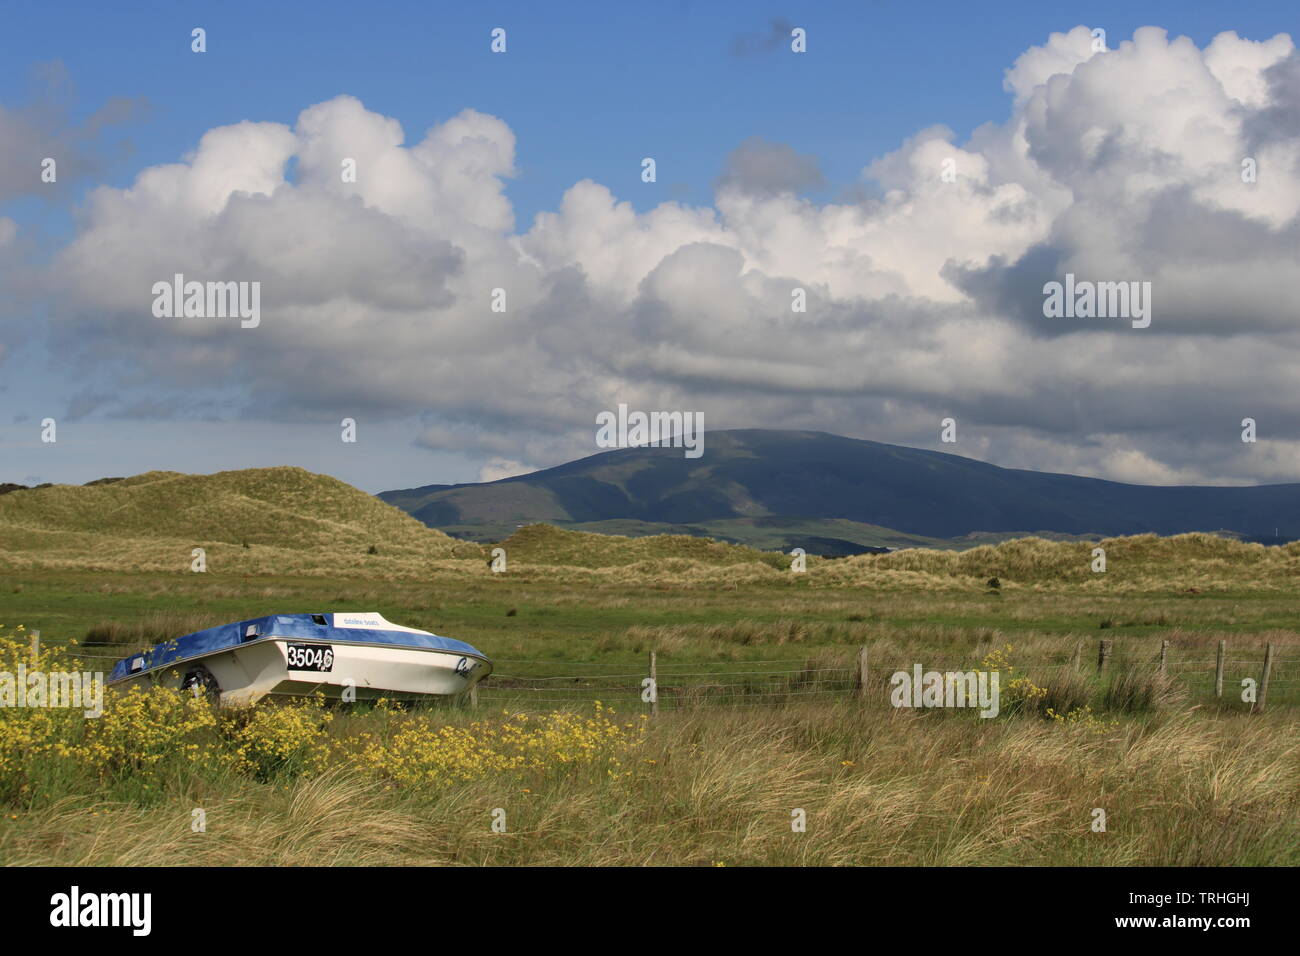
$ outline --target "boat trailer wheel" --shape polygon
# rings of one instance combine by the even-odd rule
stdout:
[[[205,696],[213,700],[217,699],[221,691],[216,679],[207,668],[202,665],[197,665],[186,673],[181,684],[181,688],[192,693],[197,697]]]

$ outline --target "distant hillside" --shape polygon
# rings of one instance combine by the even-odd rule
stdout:
[[[188,568],[194,546],[207,550],[209,569],[269,573],[310,570],[348,572],[361,563],[383,566],[480,555],[480,549],[422,525],[402,512],[334,478],[290,466],[195,475],[159,471],[85,486],[55,485],[0,495],[0,564],[161,570]]]
[[[475,540],[497,540],[530,523],[544,522],[574,528],[635,535],[665,532],[705,535],[763,548],[802,546],[811,553],[842,554],[869,547],[972,547],[1019,534],[1063,538],[1210,532],[1270,542],[1300,538],[1300,484],[1247,487],[1142,486],[1067,475],[1008,469],[954,455],[806,431],[734,430],[707,433],[703,458],[686,460],[679,448],[635,448],[614,450],[535,473],[483,484],[437,485],[385,492],[378,496],[429,525]]]

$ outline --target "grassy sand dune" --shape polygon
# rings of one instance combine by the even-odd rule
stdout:
[[[489,575],[488,548],[428,528],[398,509],[337,480],[295,467],[224,472],[206,477],[154,471],[105,485],[49,487],[0,495],[0,568],[160,572],[189,570],[194,547],[205,548],[209,571],[256,576],[345,574],[384,580]],[[520,529],[502,543],[511,573],[527,581],[565,579],[591,586],[618,587],[637,584],[688,589],[747,586],[984,590],[992,577],[1003,587],[1068,587],[1093,591],[1287,589],[1300,582],[1300,542],[1273,548],[1208,534],[1142,535],[1091,542],[1024,538],[958,551],[919,548],[833,560],[809,557],[804,575],[790,572],[791,556],[687,535],[628,537],[580,532],[537,523]],[[1106,573],[1092,571],[1094,547],[1106,550]]]
[[[210,568],[246,574],[317,573],[358,565],[364,574],[381,576],[427,574],[435,561],[478,558],[482,550],[424,526],[402,512],[338,480],[290,466],[196,475],[154,471],[110,484],[90,486],[55,486],[0,495],[0,567],[154,571],[189,569],[193,547],[205,548]]]
[[[1000,583],[1031,585],[1081,585],[1092,588],[1215,587],[1287,588],[1300,581],[1300,541],[1283,546],[1265,546],[1202,533],[1162,537],[1151,534],[1106,539],[1096,542],[1049,541],[1039,538],[1024,538],[958,552],[914,548],[885,555],[863,555],[819,566],[820,575],[836,582],[853,583],[871,575],[892,572],[911,572],[939,578],[984,582],[996,576]],[[1105,551],[1106,572],[1093,571],[1093,554],[1096,547]]]

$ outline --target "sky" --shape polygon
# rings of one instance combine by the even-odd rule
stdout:
[[[1297,6],[1283,3],[840,3],[480,4],[400,3],[54,5],[10,1],[0,37],[0,483],[77,482],[156,469],[196,472],[293,463],[372,490],[505,477],[595,453],[596,415],[615,408],[696,412],[709,427],[805,428],[941,450],[1005,465],[1156,484],[1300,482],[1300,308],[1300,63]],[[1044,287],[1069,274],[1082,281],[1150,284],[1151,322],[1044,315]],[[179,273],[191,281],[259,283],[259,320],[156,315],[154,285]],[[1257,441],[1242,442],[1244,418],[1256,421]],[[950,417],[957,441],[940,439]]]

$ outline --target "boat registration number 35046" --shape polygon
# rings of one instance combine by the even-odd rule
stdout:
[[[288,669],[295,670],[326,672],[331,671],[334,660],[334,651],[330,645],[287,643],[287,659]]]

